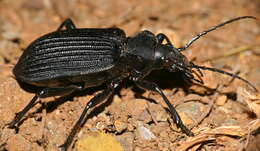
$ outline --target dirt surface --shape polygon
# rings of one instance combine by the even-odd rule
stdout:
[[[35,106],[21,123],[18,131],[7,128],[7,124],[14,118],[15,114],[24,108],[34,95],[21,89],[12,74],[12,69],[25,48],[35,39],[42,35],[55,30],[65,18],[72,18],[77,27],[94,27],[99,28],[116,26],[121,28],[130,36],[147,29],[155,33],[163,32],[168,36],[176,47],[182,46],[196,34],[212,26],[229,19],[240,16],[249,15],[260,17],[260,2],[256,0],[223,1],[215,0],[186,1],[168,0],[161,1],[157,0],[142,1],[126,0],[97,0],[93,1],[81,0],[61,0],[57,1],[45,0],[0,0],[0,128],[0,151],[59,151],[58,146],[62,144],[68,135],[73,125],[80,115],[85,105],[93,96],[101,91],[103,87],[94,88],[82,93],[67,97],[54,97],[42,99],[43,103]],[[178,129],[171,118],[170,114],[165,110],[166,106],[161,97],[156,93],[138,90],[130,81],[124,81],[116,94],[105,103],[92,110],[88,119],[78,134],[73,145],[69,150],[77,150],[80,140],[84,140],[92,133],[104,132],[114,137],[121,145],[125,151],[166,151],[175,150],[180,151],[191,150],[213,151],[217,150],[226,151],[255,151],[260,150],[260,94],[252,91],[249,86],[244,83],[221,74],[204,71],[204,86],[196,85],[186,86],[178,73],[170,73],[162,71],[152,73],[149,79],[157,82],[171,102],[175,105],[183,121],[194,133],[195,137],[188,137]],[[260,22],[248,19],[233,23],[211,33],[197,41],[194,45],[183,53],[190,59],[194,59],[196,64],[219,68],[226,71],[238,74],[251,82],[260,90]]]

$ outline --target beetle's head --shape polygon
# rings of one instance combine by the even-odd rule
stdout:
[[[171,72],[179,72],[183,73],[184,77],[187,81],[194,79],[199,82],[202,83],[202,80],[199,80],[195,79],[193,75],[194,71],[192,70],[193,68],[193,63],[188,60],[186,56],[185,56],[176,48],[169,44],[159,44],[155,50],[155,58],[157,66],[161,68],[165,69]]]
[[[172,72],[179,71],[185,71],[189,72],[189,66],[190,64],[188,60],[182,53],[172,46],[167,44],[161,44],[160,46],[159,44],[155,50],[155,59],[163,68],[168,70]]]

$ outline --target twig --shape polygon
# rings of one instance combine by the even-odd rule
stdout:
[[[190,126],[190,129],[192,129],[197,126],[209,115],[212,110],[214,103],[217,97],[213,98],[215,99],[208,99],[210,100],[207,106],[208,106],[206,111],[204,112],[203,113],[199,118],[200,119],[196,120],[194,124]]]
[[[226,53],[222,54],[223,55],[214,56],[214,57],[203,60],[202,62],[213,61],[211,60],[216,60],[227,57],[239,54],[245,51],[247,51],[254,48],[254,46],[243,46],[241,47],[240,47],[232,49]]]

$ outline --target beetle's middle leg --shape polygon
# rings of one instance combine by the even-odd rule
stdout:
[[[176,110],[167,98],[161,89],[161,88],[158,87],[155,83],[147,81],[137,81],[135,82],[140,88],[149,90],[154,91],[160,94],[162,97],[164,101],[167,105],[169,109],[169,110],[173,117],[177,126],[181,128],[181,130],[187,134],[188,136],[192,136],[194,135],[183,123],[179,115]]]
[[[37,104],[39,103],[39,99],[53,96],[62,96],[67,95],[75,91],[75,90],[79,90],[83,89],[83,87],[75,85],[73,85],[69,86],[56,88],[44,88],[38,91],[36,94],[23,110],[17,113],[16,114],[15,118],[8,124],[10,128],[15,128],[17,124],[21,121],[22,117],[33,107]]]
[[[85,122],[87,119],[87,113],[89,109],[99,104],[103,101],[107,99],[113,94],[114,90],[118,85],[118,83],[121,81],[116,79],[112,82],[108,84],[107,88],[102,92],[93,97],[86,105],[80,117],[72,129],[69,135],[63,145],[58,146],[60,147],[62,151],[67,151],[68,148],[72,142],[74,137],[79,129]]]
[[[61,29],[65,27],[66,29],[67,30],[76,29],[76,27],[72,20],[69,18],[64,21],[62,23],[57,30],[60,31],[58,30],[63,30]]]

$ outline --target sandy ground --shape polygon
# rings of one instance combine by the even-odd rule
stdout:
[[[178,47],[183,45],[196,34],[214,25],[237,16],[252,15],[260,18],[260,2],[256,0],[223,1],[215,0],[186,1],[168,0],[161,1],[157,0],[142,1],[128,0],[97,0],[93,1],[81,0],[62,0],[58,1],[44,0],[0,0],[0,128],[0,151],[58,151],[58,146],[63,143],[75,122],[79,117],[86,103],[95,95],[101,91],[103,87],[93,88],[69,97],[52,97],[41,100],[45,103],[36,105],[24,119],[19,127],[19,131],[7,128],[7,124],[13,119],[16,113],[23,109],[34,95],[21,89],[12,74],[12,70],[23,51],[33,40],[42,35],[55,30],[65,18],[72,18],[77,27],[93,27],[100,28],[117,26],[121,28],[130,36],[146,29],[156,33],[162,32],[169,36],[174,45]],[[89,118],[79,132],[70,150],[91,150],[91,146],[102,151],[110,151],[112,146],[119,146],[118,150],[133,151],[193,151],[197,150],[208,151],[255,151],[260,150],[260,94],[252,91],[249,86],[242,82],[220,74],[204,71],[204,86],[198,85],[186,86],[178,73],[171,73],[163,71],[158,71],[151,74],[148,79],[157,82],[171,102],[175,105],[185,124],[195,133],[195,137],[188,137],[178,129],[171,118],[161,97],[156,93],[138,90],[130,81],[124,81],[113,97],[90,112]],[[194,59],[196,64],[219,68],[229,72],[235,73],[251,82],[260,90],[260,35],[259,20],[243,20],[232,24],[211,33],[197,41],[192,47],[183,53],[190,59]],[[106,145],[95,144],[92,140],[100,142],[104,141]],[[102,137],[105,132],[109,137]],[[89,138],[94,135],[97,139]]]

